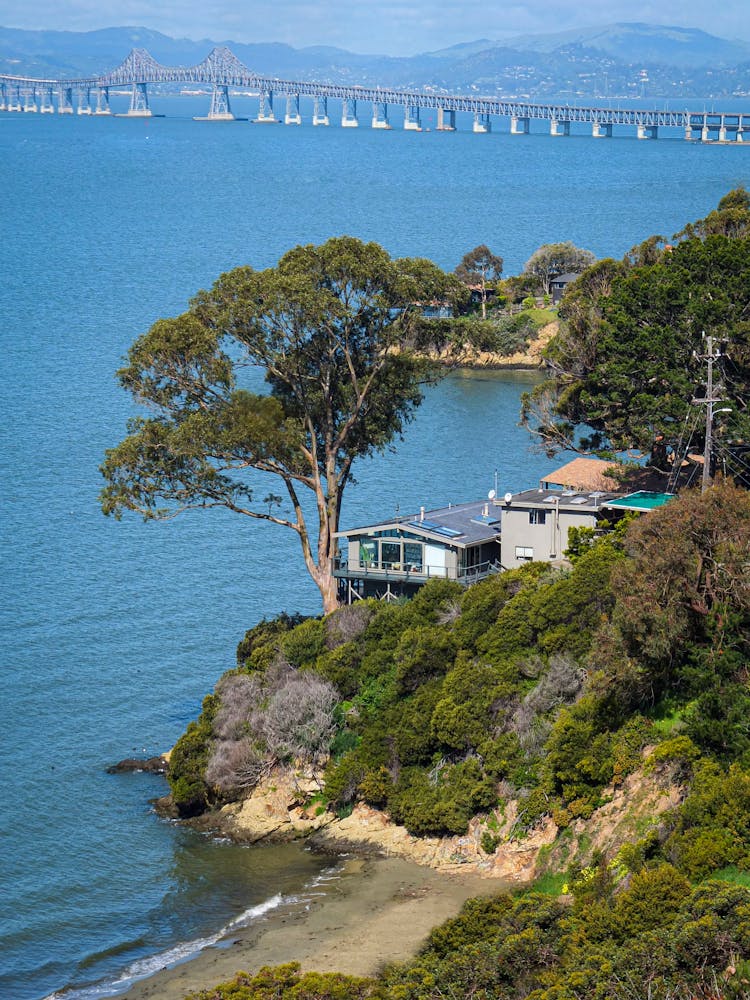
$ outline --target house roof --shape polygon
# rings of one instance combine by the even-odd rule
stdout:
[[[421,536],[428,540],[458,548],[463,548],[500,538],[500,511],[487,501],[475,501],[432,510],[337,532],[335,537],[348,537],[371,534],[376,531],[397,529],[409,534]]]
[[[619,491],[619,485],[617,481],[606,473],[615,463],[593,458],[579,457],[540,479],[540,484],[544,487],[554,486],[585,491]]]
[[[540,487],[509,495],[507,499],[496,500],[495,505],[507,511],[536,509],[566,511],[580,513],[599,512],[605,504],[622,496],[622,492],[599,490],[577,490],[573,489],[563,490]]]
[[[570,272],[558,275],[557,275],[550,279],[550,284],[568,284],[580,277],[580,273],[575,273]]]

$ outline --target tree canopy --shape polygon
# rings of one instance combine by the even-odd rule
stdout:
[[[136,417],[128,424],[128,436],[107,454],[101,470],[107,482],[100,499],[105,513],[120,516],[124,510],[138,511],[147,519],[167,518],[189,509],[225,508],[248,517],[286,527],[297,534],[308,571],[320,589],[326,611],[337,606],[333,562],[343,494],[355,460],[387,446],[415,413],[429,369],[409,348],[425,324],[421,302],[448,299],[461,291],[457,281],[425,259],[391,259],[383,247],[340,236],[320,246],[298,246],[284,255],[277,266],[260,272],[243,266],[222,275],[210,290],[199,292],[185,314],[157,321],[131,348],[118,380],[153,415]],[[270,392],[260,395],[242,387],[241,372],[249,364],[263,368]],[[256,472],[275,476],[292,511],[281,511],[283,497],[271,492],[259,498]],[[311,493],[316,514],[314,529],[309,527],[303,497]]]
[[[655,236],[628,254],[623,262],[605,259],[584,273],[561,305],[561,330],[547,351],[553,375],[525,399],[522,418],[550,452],[562,447],[593,450],[647,449],[659,432],[674,449],[681,442],[701,450],[704,441],[705,407],[693,404],[706,379],[706,333],[723,346],[714,375],[715,394],[722,400],[716,420],[716,441],[726,452],[732,442],[746,440],[750,431],[748,400],[750,385],[750,209],[746,192],[731,192],[707,218],[685,228],[670,247]]]
[[[567,273],[581,273],[593,264],[596,258],[590,251],[577,247],[570,241],[559,243],[546,244],[535,251],[526,263],[523,274],[533,276],[544,294],[549,294],[551,281],[556,276]]]
[[[464,255],[454,273],[462,283],[470,287],[478,287],[480,292],[482,319],[486,318],[486,307],[488,291],[488,284],[499,281],[503,268],[503,258],[495,254],[485,245],[480,245]]]

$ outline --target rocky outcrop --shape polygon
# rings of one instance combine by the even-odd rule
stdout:
[[[519,803],[511,799],[490,814],[473,817],[465,835],[444,837],[416,837],[390,819],[387,813],[360,802],[348,817],[338,819],[323,806],[320,782],[314,773],[279,769],[257,786],[247,798],[186,822],[199,830],[218,833],[244,843],[308,838],[314,847],[338,854],[349,851],[360,854],[402,858],[446,872],[459,870],[510,883],[529,883],[546,871],[563,871],[573,860],[585,866],[596,851],[611,858],[623,843],[640,839],[650,830],[658,828],[665,813],[681,802],[682,790],[668,765],[656,770],[643,768],[625,778],[623,782],[602,792],[603,803],[588,820],[577,819],[561,830],[550,816],[529,831],[519,829]]]
[[[321,787],[315,775],[308,772],[276,770],[256,787],[248,797],[241,801],[228,804],[214,812],[190,821],[191,825],[207,830],[215,830],[244,843],[254,843],[265,840],[288,840],[306,836],[335,821],[333,815],[328,812],[318,796]]]
[[[503,837],[503,829],[512,826],[516,808],[508,808],[508,819],[498,822],[498,814],[488,817],[474,817],[465,835],[449,837],[414,837],[404,827],[391,823],[386,813],[360,803],[348,817],[327,825],[312,841],[316,846],[339,850],[370,850],[382,855],[400,857],[444,871],[471,870],[486,877],[502,879],[508,882],[527,882],[534,878],[540,848],[553,842],[557,834],[557,828],[550,818],[522,840],[507,840],[490,855],[480,845],[489,820],[498,828],[498,836]]]
[[[161,774],[166,774],[168,766],[168,755],[159,755],[148,759],[132,758],[126,758],[110,766],[106,769],[108,773],[143,772]]]

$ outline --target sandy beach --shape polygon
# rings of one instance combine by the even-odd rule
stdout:
[[[238,970],[252,972],[264,966],[298,960],[304,970],[331,971],[371,976],[386,962],[406,959],[415,953],[433,927],[456,914],[467,898],[502,891],[502,884],[473,874],[443,873],[396,858],[346,858],[336,877],[322,883],[303,902],[293,903],[275,910],[191,959],[134,984],[123,996],[128,1000],[182,1000],[190,991],[208,988],[233,977]]]

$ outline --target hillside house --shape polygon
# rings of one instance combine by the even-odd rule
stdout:
[[[339,581],[339,598],[346,604],[357,598],[374,596],[388,599],[411,595],[429,579],[442,578],[469,584],[500,570],[500,513],[489,502],[476,501],[418,513],[338,532],[342,551],[334,571]]]

